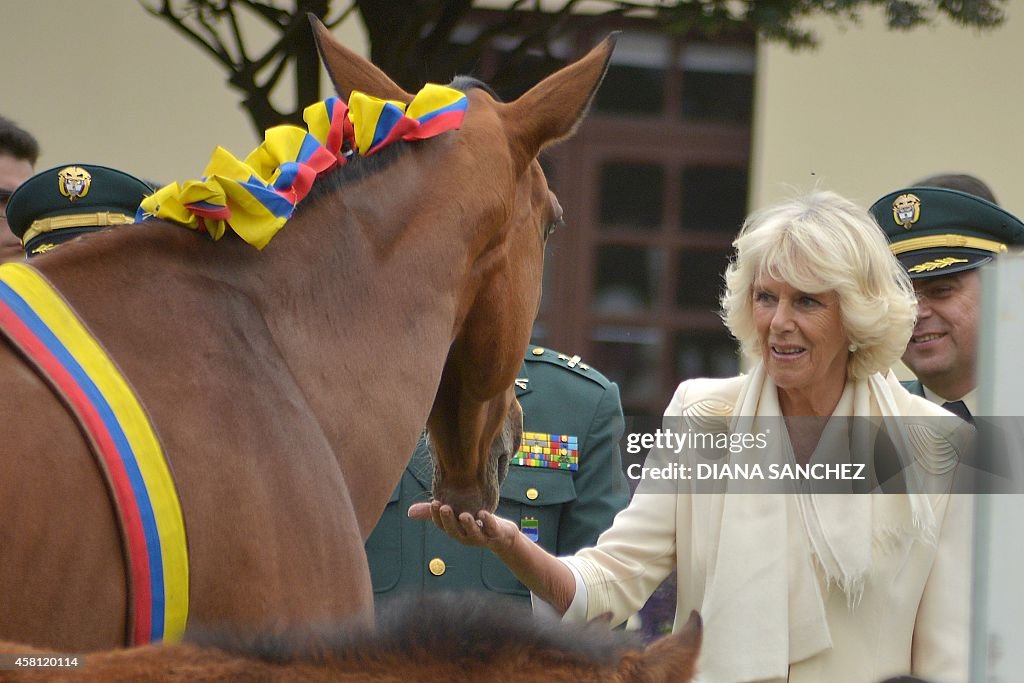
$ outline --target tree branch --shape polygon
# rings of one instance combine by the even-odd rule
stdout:
[[[287,11],[276,7],[271,4],[264,3],[253,0],[228,0],[229,4],[235,2],[249,8],[252,12],[272,26],[278,28],[287,24],[292,15]]]
[[[174,14],[169,0],[163,0],[161,10],[155,11],[140,0],[140,3],[147,12],[156,17],[167,22],[176,30],[209,54],[217,61],[231,68],[234,63],[222,49],[218,50],[218,45],[210,42],[205,38],[185,24],[185,17]]]
[[[338,17],[332,20],[328,21],[326,17],[324,19],[324,24],[330,29],[332,29],[347,19],[357,8],[356,3],[352,2],[348,7],[344,9]]]
[[[233,5],[229,3],[227,10],[228,16],[239,57],[240,64],[247,64],[250,62],[245,48],[245,44]]]

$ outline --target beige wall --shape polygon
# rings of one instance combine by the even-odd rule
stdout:
[[[1024,0],[1008,0],[1008,23],[990,34],[944,26],[903,33],[885,31],[879,11],[867,12],[861,26],[838,27],[831,19],[812,22],[822,41],[818,50],[794,53],[780,46],[760,46],[750,204],[756,207],[818,184],[865,203],[913,179],[936,171],[963,170],[979,175],[993,186],[1001,202],[1015,213],[1024,213],[1024,189],[1017,166],[1024,156],[1018,119],[1024,106],[1024,79],[1020,74],[1024,45]],[[44,148],[39,169],[72,161],[110,164],[147,178],[164,181],[193,177],[201,172],[214,146],[220,144],[242,157],[259,141],[223,73],[203,52],[144,11],[136,0],[0,0],[0,62],[7,79],[0,86],[0,111],[34,132]],[[354,48],[365,52],[365,37],[354,20],[334,33]]]
[[[260,140],[240,106],[240,94],[225,83],[225,73],[202,51],[163,22],[147,14],[136,0],[0,0],[0,66],[4,75],[0,88],[0,113],[13,119],[36,136],[43,148],[37,170],[65,163],[86,162],[115,166],[141,177],[166,182],[200,176],[216,144],[243,158]],[[334,32],[351,47],[363,52],[366,43],[358,27],[349,25]],[[143,0],[157,6],[160,0]]]
[[[1024,156],[1020,124],[1024,103],[1024,0],[1007,1],[1008,21],[999,29],[985,33],[945,25],[906,32],[886,31],[880,10],[866,15],[860,27],[839,28],[832,22],[822,20],[812,23],[822,40],[819,50],[795,53],[778,46],[759,46],[751,206],[760,206],[790,195],[787,184],[806,191],[817,183],[866,204],[900,186],[934,172],[958,170],[978,175],[992,186],[1000,203],[1016,214],[1024,214],[1024,184],[1021,179]]]

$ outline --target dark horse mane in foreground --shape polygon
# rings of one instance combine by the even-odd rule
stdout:
[[[69,681],[204,681],[237,679],[271,681],[303,680],[364,681],[591,681],[684,683],[693,677],[702,634],[701,620],[695,612],[679,633],[662,638],[645,649],[627,634],[608,630],[604,624],[578,626],[552,621],[535,621],[526,607],[474,594],[435,593],[418,598],[396,601],[381,610],[375,632],[360,625],[292,631],[280,634],[243,637],[228,632],[198,631],[183,644],[154,646],[86,655],[80,669],[59,672]],[[52,680],[54,671],[19,672],[11,681]],[[0,642],[0,653],[12,651],[11,646]],[[25,655],[24,647],[13,651]]]

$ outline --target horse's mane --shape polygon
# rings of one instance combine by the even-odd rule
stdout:
[[[466,93],[473,89],[479,89],[483,90],[491,96],[495,101],[499,102],[503,101],[493,88],[486,83],[474,77],[466,75],[456,75],[448,86]]]
[[[370,156],[352,156],[346,164],[337,166],[317,177],[309,192],[296,207],[295,216],[317,204],[324,197],[329,196],[345,187],[384,170],[400,160],[413,146],[424,147],[431,145],[435,140],[427,139],[413,142],[398,140],[380,149]],[[125,230],[120,226],[98,230],[90,230],[89,234],[117,232],[119,240],[138,239],[141,234],[138,228],[156,227],[166,224],[164,220],[153,220],[136,223],[131,230]],[[502,100],[489,85],[471,76],[456,76],[448,86],[466,93],[474,89],[480,89],[486,92],[497,101]],[[89,249],[96,250],[103,248],[104,241],[73,239],[80,254]]]
[[[337,167],[317,178],[309,193],[299,206],[307,207],[314,203],[321,197],[329,194],[345,185],[355,182],[386,168],[396,161],[409,149],[410,143],[402,141],[397,141],[367,157],[354,156],[346,165]],[[502,101],[496,92],[487,84],[471,76],[459,75],[452,80],[448,86],[466,93],[473,89],[480,89],[486,92],[497,101]],[[425,140],[415,144],[422,145],[431,141]]]
[[[604,625],[572,626],[551,620],[535,620],[529,609],[507,600],[473,593],[452,593],[438,592],[416,597],[394,599],[379,607],[376,632],[363,625],[322,626],[273,634],[246,635],[218,630],[198,630],[189,636],[188,641],[204,647],[213,647],[231,654],[275,664],[336,664],[392,660],[396,653],[402,653],[412,661],[444,661],[456,666],[477,666],[526,652],[536,657],[547,655],[566,662],[574,661],[613,666],[627,651],[641,648],[641,644],[626,634],[610,630]]]
[[[330,194],[344,186],[358,181],[368,176],[381,171],[391,165],[407,152],[411,143],[401,141],[397,141],[383,148],[372,155],[367,157],[355,156],[345,165],[336,167],[317,177],[306,197],[300,202],[297,208],[305,208],[316,202],[319,198]],[[430,143],[429,139],[415,143],[419,144]]]

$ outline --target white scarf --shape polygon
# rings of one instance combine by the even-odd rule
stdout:
[[[706,622],[716,627],[705,634],[702,656],[705,680],[737,682],[787,678],[789,664],[803,660],[833,646],[814,562],[821,568],[827,591],[833,584],[845,593],[849,608],[856,608],[871,568],[872,539],[909,535],[934,543],[938,527],[928,498],[920,493],[915,460],[889,384],[897,379],[876,374],[866,379],[848,381],[833,417],[876,418],[829,422],[822,434],[814,454],[826,453],[832,463],[871,451],[868,445],[880,418],[905,467],[908,495],[902,519],[876,519],[871,494],[834,495],[813,493],[727,493],[722,495],[717,556],[709,559],[708,586],[701,610]],[[769,427],[775,435],[783,424],[776,387],[761,364],[751,373],[737,400],[728,430],[735,434],[756,434]],[[787,437],[769,441],[771,453],[755,449],[731,456],[732,462],[795,462]],[[729,490],[750,490],[749,486],[730,485]]]

